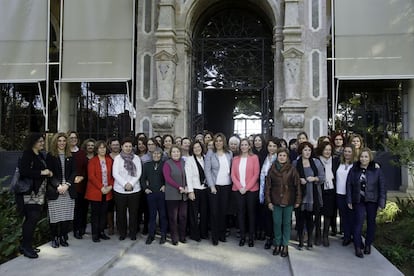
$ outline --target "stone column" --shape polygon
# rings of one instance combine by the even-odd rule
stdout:
[[[156,134],[160,134],[173,133],[174,123],[176,118],[180,111],[174,99],[174,95],[176,79],[176,68],[178,60],[176,52],[175,12],[175,5],[174,0],[161,0],[159,6],[158,28],[156,32],[156,39],[157,37],[155,59],[157,75],[157,100],[154,106],[149,108],[152,112],[152,123],[153,129]]]
[[[284,86],[283,79],[284,81],[283,68],[283,58],[282,54],[283,48],[283,33],[284,11],[284,1],[280,1],[279,8],[280,13],[276,15],[277,17],[276,25],[273,30],[273,38],[274,60],[274,128],[273,135],[277,137],[283,137],[283,126],[282,122],[283,118],[280,108],[282,105],[284,97]]]
[[[77,118],[76,116],[77,112],[76,107],[78,91],[81,87],[76,85],[79,83],[61,83],[60,88],[59,102],[58,119],[58,132],[66,132],[69,130],[76,130],[77,126]]]
[[[414,80],[410,80],[409,83],[406,100],[407,98],[407,104],[405,105],[407,108],[406,112],[408,113],[406,123],[407,123],[408,137],[403,137],[406,139],[414,139],[414,108],[412,108],[414,105]],[[414,183],[412,178],[407,168],[406,167],[402,167],[402,184],[400,188],[401,191],[409,193],[414,193]]]
[[[288,140],[296,136],[299,131],[303,130],[305,118],[304,115],[307,106],[301,102],[301,92],[303,80],[302,72],[303,62],[303,57],[302,34],[301,25],[299,19],[300,0],[285,0],[285,23],[283,28],[284,44],[284,51],[282,52],[283,60],[283,69],[285,96],[282,106],[280,106],[280,112],[282,113],[283,131],[283,138]]]

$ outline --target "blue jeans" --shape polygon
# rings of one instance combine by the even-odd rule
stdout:
[[[366,216],[367,220],[367,228],[366,239],[365,241],[367,246],[371,245],[374,240],[376,224],[376,214],[377,216],[378,203],[374,202],[359,202],[361,203],[354,204],[353,207],[355,211],[354,222],[353,237],[354,235],[354,244],[356,248],[361,248],[362,240],[361,236],[362,234],[362,229],[364,221]]]
[[[288,206],[282,207],[278,205],[274,205],[273,210],[273,214],[274,236],[274,245],[276,246],[280,245],[287,246],[290,239],[291,231],[291,221],[293,209],[293,206]]]
[[[341,227],[344,233],[344,238],[345,240],[349,240],[351,239],[351,235],[353,231],[353,222],[354,211],[350,209],[347,205],[346,199],[346,195],[342,195],[338,194],[336,195],[337,199],[337,205],[339,212]]]
[[[163,236],[165,236],[167,231],[167,219],[166,214],[165,195],[164,193],[159,191],[160,192],[153,192],[149,194],[145,195],[147,196],[147,200],[149,212],[149,216],[148,229],[149,236],[155,237],[156,222],[157,213],[157,211],[159,215],[159,219],[161,234]]]

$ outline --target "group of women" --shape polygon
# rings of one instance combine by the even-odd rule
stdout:
[[[107,142],[87,138],[80,149],[77,132],[57,133],[52,137],[48,154],[44,154],[44,137],[36,133],[30,136],[20,164],[21,176],[33,178],[33,188],[26,194],[16,196],[19,209],[25,217],[21,250],[24,255],[30,258],[38,258],[38,249],[32,247],[33,234],[46,195],[53,248],[68,246],[68,233],[72,225],[75,238],[81,239],[85,233],[89,204],[91,213],[92,242],[110,239],[104,232],[107,227],[109,236],[114,233],[114,210],[116,210],[116,224],[120,240],[124,240],[128,235],[131,240],[136,240],[142,218],[148,233],[146,244],[151,244],[155,239],[158,215],[160,234],[160,244],[165,244],[169,230],[172,244],[186,243],[187,234],[193,240],[210,239],[214,246],[227,240],[229,217],[237,217],[239,245],[253,247],[255,239],[266,239],[265,249],[273,248],[273,255],[288,256],[288,245],[291,234],[292,214],[294,210],[300,250],[304,247],[305,231],[307,237],[306,246],[309,250],[315,245],[329,246],[329,227],[336,234],[337,208],[341,219],[341,230],[344,234],[343,245],[348,245],[353,237],[356,256],[363,257],[362,250],[369,255],[375,232],[375,218],[377,209],[385,205],[384,179],[379,165],[373,162],[372,152],[363,146],[362,136],[356,135],[350,137],[351,144],[345,146],[342,134],[320,137],[315,150],[304,131],[288,143],[283,139],[271,138],[266,141],[262,135],[256,135],[243,139],[233,135],[228,141],[223,133],[213,134],[209,132],[195,136],[194,140],[169,135],[148,138],[140,132],[134,139],[126,138],[120,144],[118,139],[111,139]],[[361,233],[366,213],[368,226],[365,246],[362,242]]]

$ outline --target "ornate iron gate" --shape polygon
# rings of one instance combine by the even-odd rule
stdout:
[[[234,91],[238,93],[248,92],[257,92],[261,94],[262,109],[256,111],[261,112],[264,132],[268,129],[269,118],[272,118],[273,108],[273,80],[272,31],[260,16],[249,10],[233,8],[221,10],[202,22],[199,32],[195,34],[193,42],[193,56],[192,98],[190,110],[192,117],[190,133],[194,134],[204,129],[204,106],[203,101],[204,95],[208,90],[223,91]]]

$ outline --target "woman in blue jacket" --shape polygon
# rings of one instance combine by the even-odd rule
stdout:
[[[361,236],[363,223],[367,217],[367,229],[364,253],[369,255],[371,251],[371,245],[374,239],[376,225],[375,221],[378,208],[384,208],[386,200],[385,182],[382,170],[373,161],[373,153],[368,147],[361,150],[359,160],[354,165],[348,176],[346,185],[347,189],[347,199],[348,207],[354,210],[355,213],[353,234],[354,238],[355,254],[357,257],[364,258],[361,250],[362,240]]]

